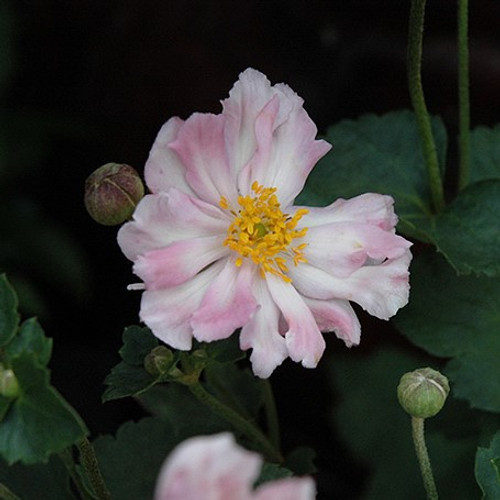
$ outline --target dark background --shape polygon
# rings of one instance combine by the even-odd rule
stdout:
[[[95,435],[114,431],[121,422],[143,414],[131,400],[100,405],[104,377],[117,361],[123,327],[137,322],[139,295],[124,289],[134,279],[130,265],[116,245],[116,229],[99,226],[88,217],[83,206],[84,179],[99,165],[112,161],[131,164],[141,171],[159,127],[171,116],[188,117],[193,111],[216,112],[241,71],[250,66],[263,71],[273,83],[286,82],[306,100],[304,105],[322,133],[333,122],[371,112],[379,113],[410,106],[406,88],[405,63],[408,1],[202,0],[122,0],[0,1],[1,54],[0,185],[1,202],[0,271],[5,271],[19,287],[24,314],[38,314],[48,335],[54,338],[52,381],[76,408]],[[354,498],[362,486],[363,470],[347,453],[326,421],[335,399],[323,382],[321,369],[309,371],[288,362],[273,375],[282,420],[285,446],[308,445],[316,449],[320,457],[319,487],[327,499],[342,490],[344,498]],[[430,111],[443,117],[448,128],[452,163],[456,121],[455,1],[433,0],[428,4],[424,67],[424,82]],[[498,121],[500,106],[500,42],[498,37],[499,1],[470,2],[472,123],[490,125]],[[372,343],[397,337],[386,325],[376,321],[369,326],[376,331],[358,349],[369,350]],[[329,338],[328,350],[344,349],[339,342]],[[61,252],[71,261],[69,266],[60,258]]]

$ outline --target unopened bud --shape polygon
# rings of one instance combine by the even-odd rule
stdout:
[[[423,368],[404,374],[401,379],[397,389],[398,399],[404,410],[413,417],[422,418],[427,418],[436,415],[443,407],[449,392],[449,386],[448,379],[443,375],[437,371],[430,368]]]
[[[0,369],[0,394],[8,398],[15,398],[20,395],[20,388],[16,377],[12,369],[6,369],[2,366]]]
[[[151,375],[156,377],[169,371],[172,367],[174,360],[174,355],[171,350],[164,346],[158,346],[153,348],[149,354],[145,356],[144,362],[144,366],[147,372]]]
[[[90,216],[97,222],[103,225],[118,225],[130,219],[137,204],[144,195],[144,186],[139,175],[134,168],[126,164],[108,163],[95,170],[87,179],[85,183],[85,193],[84,198],[85,206]]]

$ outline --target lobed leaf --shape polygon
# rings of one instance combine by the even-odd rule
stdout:
[[[500,472],[499,468],[500,460],[500,431],[498,431],[493,438],[489,448],[478,448],[476,455],[475,469],[476,479],[483,493],[483,500],[495,500],[500,498]]]

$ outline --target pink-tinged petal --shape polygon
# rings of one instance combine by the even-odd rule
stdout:
[[[300,293],[307,297],[319,299],[330,299],[334,298],[352,301],[357,303],[372,315],[382,319],[389,319],[402,307],[408,302],[409,288],[409,276],[408,267],[411,260],[411,253],[408,249],[403,255],[395,259],[390,259],[381,264],[364,266],[354,272],[348,278],[339,278],[329,274],[322,270],[305,263],[290,269],[290,275],[294,285]]]
[[[252,364],[252,369],[255,375],[261,378],[268,378],[277,366],[278,366],[287,358],[288,354],[285,340],[279,332],[279,325],[280,313],[270,294],[264,279],[255,279],[253,286],[253,293],[260,307],[247,324],[243,326],[240,335],[240,346],[242,350],[252,349],[250,360]]]
[[[410,242],[390,231],[385,231],[377,226],[359,222],[339,222],[309,228],[304,240],[308,245],[305,251],[305,256],[310,264],[324,270],[337,277],[346,277],[364,265],[370,259],[381,262],[387,258],[391,259],[399,257],[411,246]]]
[[[280,499],[293,500],[312,500],[316,498],[316,488],[313,479],[309,477],[305,477],[301,478],[289,478],[267,482],[258,487],[254,495],[255,500],[276,500]]]
[[[236,185],[236,174],[230,167],[227,156],[224,135],[225,117],[221,115],[195,113],[187,120],[179,131],[176,140],[170,144],[170,148],[177,153],[186,169],[186,180],[194,192],[203,200],[218,206],[222,196],[226,197],[230,202],[235,203],[237,198]]]
[[[215,235],[225,235],[227,231],[228,221],[227,215],[220,209],[176,189],[172,189],[165,193],[145,196],[138,205],[133,216],[134,220],[123,225],[118,232],[118,243],[124,254],[131,260],[135,260],[139,255],[152,250],[163,248],[175,241],[192,238]]]
[[[190,279],[203,269],[228,253],[228,249],[224,245],[224,236],[209,236],[201,238],[194,238],[175,242],[164,248],[150,251],[138,256],[133,267],[134,273],[142,279],[149,291],[178,285]]]
[[[359,321],[354,311],[347,300],[329,299],[331,300],[321,300],[306,298],[304,296],[304,301],[311,311],[321,332],[334,332],[338,338],[343,340],[348,347],[359,344],[361,329]]]
[[[175,349],[190,350],[192,343],[192,328],[190,324],[190,319],[201,303],[202,298],[210,284],[221,270],[221,266],[218,262],[211,266],[188,281],[175,287],[164,289],[143,292],[141,301],[140,318],[152,331],[155,336]]]
[[[366,193],[347,200],[339,199],[327,207],[308,207],[309,213],[303,217],[302,222],[304,226],[311,227],[340,222],[360,222],[377,226],[384,230],[392,230],[396,225],[398,220],[393,209],[394,200],[390,196],[372,193]]]
[[[169,144],[176,139],[178,133],[184,123],[181,119],[174,117],[167,121],[160,130],[154,142],[145,166],[144,172],[146,183],[152,193],[157,193],[163,191],[168,191],[172,186],[190,194],[194,194],[185,179],[185,168],[177,155],[173,150],[169,148]]]
[[[210,436],[201,436],[188,439],[175,448],[161,468],[156,487],[154,500],[199,500],[203,499],[218,500],[248,500],[252,499],[251,486],[258,476],[262,461],[258,455],[237,446],[231,434],[226,433]]]
[[[257,303],[252,293],[253,268],[245,262],[241,268],[237,268],[232,258],[227,260],[224,268],[207,289],[200,306],[194,314],[191,320],[194,336],[200,341],[213,341],[229,337],[236,329],[248,323],[258,307]]]
[[[321,334],[311,311],[292,285],[286,282],[279,277],[269,274],[265,277],[272,297],[282,314],[288,325],[288,330],[285,334],[286,344],[290,358],[297,362],[301,362],[304,367],[309,368],[314,368],[317,364],[323,353],[325,348],[325,342]]]

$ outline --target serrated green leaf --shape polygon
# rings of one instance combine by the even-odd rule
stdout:
[[[17,334],[5,348],[5,359],[9,360],[24,353],[32,354],[41,366],[46,366],[50,361],[52,350],[52,339],[47,338],[44,334],[43,329],[34,317],[23,322]]]
[[[264,463],[261,470],[259,477],[253,486],[256,487],[264,483],[289,477],[293,475],[292,471],[284,467],[274,464],[268,463]]]
[[[16,464],[8,466],[5,462],[0,461],[0,481],[8,486],[19,498],[27,500],[35,499],[38,500],[75,500],[74,496],[70,491],[68,474],[62,463],[56,456],[49,460],[47,464],[37,464],[28,466],[21,464]]]
[[[105,380],[107,387],[103,395],[103,402],[124,397],[137,395],[149,389],[158,382],[158,377],[154,377],[145,370],[144,365],[144,360],[146,356],[151,350],[159,345],[159,339],[155,338],[149,328],[134,326],[126,327],[122,336],[123,344],[119,351],[119,353],[123,360],[113,368]]]
[[[209,357],[210,358],[220,363],[225,363],[234,362],[245,358],[245,353],[241,349],[239,345],[239,335],[232,334],[229,338],[217,341],[206,343],[202,343],[200,344],[204,349]]]
[[[397,327],[416,345],[437,356],[452,358],[446,367],[445,373],[452,381],[455,396],[465,399],[474,407],[489,411],[500,412],[500,365],[499,361],[500,343],[500,279],[469,276],[457,276],[441,257],[435,254],[426,254],[414,259],[411,268],[411,291],[409,304],[398,313],[394,320]]]
[[[420,139],[413,112],[402,110],[381,116],[369,115],[363,116],[356,120],[343,121],[329,128],[326,138],[334,146],[331,152],[318,163],[309,177],[305,188],[297,200],[298,204],[315,205],[328,205],[339,197],[349,198],[368,192],[372,192],[392,195],[395,200],[395,208],[400,220],[398,228],[405,233],[426,239],[425,233],[419,229],[421,220],[427,220],[431,215],[431,196],[428,184],[428,176],[420,145]],[[434,117],[432,122],[440,164],[444,165],[447,139],[445,129],[440,119]]]
[[[168,422],[171,429],[179,439],[185,439],[192,436],[200,434],[209,434],[229,430],[233,430],[228,423],[195,398],[188,388],[180,384],[156,385],[146,393],[142,394],[137,398],[143,407],[153,414],[160,417]]]
[[[49,371],[38,364],[33,356],[24,353],[10,361],[12,368],[17,378],[21,391],[21,395],[13,401],[5,417],[0,425],[0,455],[10,464],[19,461],[28,464],[47,461],[50,455],[60,451],[82,438],[87,432],[84,424],[78,415],[49,383]]]
[[[500,232],[498,222],[498,215],[500,211],[500,180],[484,181],[470,185],[459,194],[443,213],[436,217],[432,237],[438,249],[446,258],[459,274],[482,274],[488,276],[498,276],[500,272],[500,259],[498,255],[498,248],[500,248]]]
[[[471,153],[470,182],[472,183],[487,179],[500,179],[500,124],[493,128],[479,127],[473,130],[470,137],[471,145],[470,144]]]
[[[476,455],[475,469],[476,479],[483,493],[483,500],[497,500],[500,496],[500,476],[498,466],[500,458],[500,431],[495,434],[492,440],[489,448],[478,448]]]
[[[421,500],[425,495],[412,441],[410,418],[398,404],[396,392],[400,377],[405,373],[429,364],[429,360],[407,354],[401,350],[391,349],[360,358],[351,354],[341,357],[337,356],[331,367],[331,378],[339,402],[331,412],[335,427],[343,441],[349,445],[355,457],[372,471],[361,498],[368,500],[382,500],[402,498],[406,500]],[[426,440],[440,497],[458,500],[469,500],[478,496],[472,472],[473,466],[472,460],[476,439],[466,434],[453,439],[437,429],[451,427],[448,418],[450,407],[446,405],[437,416],[427,420],[426,429]],[[461,417],[469,422],[474,422],[470,415],[462,413]]]
[[[10,285],[4,273],[0,277],[0,346],[6,345],[12,338],[15,335],[20,319],[17,309],[18,304],[17,297],[13,289]]]
[[[148,417],[136,423],[129,422],[120,427],[115,437],[107,436],[98,438],[93,443],[104,479],[114,499],[127,500],[151,500],[160,466],[173,448],[178,444],[179,440],[174,431],[165,420]]]

